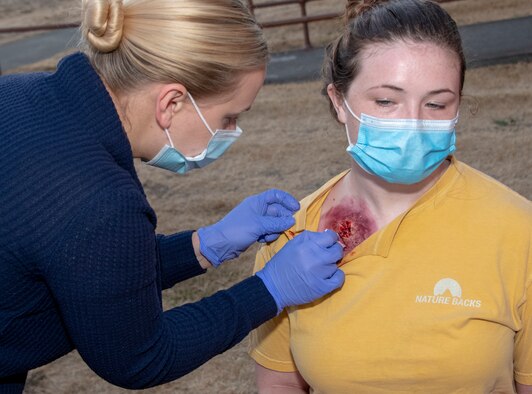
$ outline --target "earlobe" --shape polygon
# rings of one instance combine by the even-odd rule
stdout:
[[[343,101],[342,96],[336,89],[332,83],[327,86],[327,93],[335,109],[337,116],[338,121],[345,124],[347,120],[345,112],[343,105]]]
[[[182,108],[187,95],[187,90],[182,84],[166,84],[160,86],[159,91],[157,95],[156,102],[155,116],[158,124],[161,129],[169,129],[173,118]]]

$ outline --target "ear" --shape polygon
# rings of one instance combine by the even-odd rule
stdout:
[[[187,97],[187,89],[181,84],[174,83],[172,84],[168,84],[162,85],[157,96],[155,112],[156,120],[159,126],[163,129],[169,128],[172,122],[173,116],[181,110]]]
[[[327,93],[335,109],[337,116],[338,121],[345,124],[347,122],[347,118],[344,106],[343,105],[343,101],[344,99],[342,94],[337,91],[333,84],[329,84],[327,87]]]

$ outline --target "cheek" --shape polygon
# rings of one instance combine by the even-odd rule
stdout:
[[[197,151],[198,154],[206,148],[212,136],[208,130],[206,129],[198,129],[192,144],[191,146]]]
[[[210,126],[212,131],[214,132],[219,129],[228,129],[230,125],[231,122],[229,121],[225,118],[214,118],[209,125]],[[210,134],[206,128],[205,129],[205,130]]]
[[[197,127],[193,128],[192,127],[179,134],[179,137],[172,136],[175,145],[177,149],[187,156],[192,157],[202,153],[202,151],[206,148],[211,136],[210,132],[202,125],[198,125]]]
[[[347,120],[349,121],[345,124],[347,125],[347,129],[346,133],[348,134],[350,142],[353,144],[355,144],[357,140],[359,131],[359,122],[355,120]]]

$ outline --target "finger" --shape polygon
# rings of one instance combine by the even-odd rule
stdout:
[[[258,239],[258,242],[272,242],[279,238],[280,234],[281,233],[275,233],[273,234],[268,234],[263,236]]]
[[[330,257],[335,263],[342,259],[343,255],[343,247],[337,242],[334,243],[334,244],[327,248],[328,254],[329,252]]]
[[[313,240],[318,246],[325,248],[329,248],[336,244],[339,239],[338,233],[328,229],[322,232],[308,232],[309,239]]]
[[[300,206],[298,200],[288,193],[281,190],[275,189],[271,189],[263,192],[264,202],[269,205],[272,204],[279,204],[283,206],[290,211],[295,212],[299,210]]]
[[[266,215],[269,216],[277,217],[288,216],[292,216],[293,212],[282,205],[275,203],[277,204],[272,204],[267,206]]]
[[[292,227],[295,223],[295,219],[291,216],[284,216],[282,217],[264,217],[260,218],[260,223],[261,221],[263,231],[263,235],[278,233],[280,233]]]
[[[337,269],[333,275],[328,279],[327,278],[327,282],[331,289],[332,290],[336,289],[342,286],[345,280],[345,274],[342,270],[338,269]]]

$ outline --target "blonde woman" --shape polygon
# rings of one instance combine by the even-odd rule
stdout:
[[[302,201],[292,232],[297,240],[299,231],[331,229],[338,232],[346,249],[339,265],[345,274],[345,283],[339,290],[309,304],[291,307],[253,332],[251,356],[255,358],[259,393],[304,393],[365,394],[410,393],[443,394],[532,393],[532,263],[531,246],[532,206],[528,200],[455,158],[456,129],[466,66],[456,22],[436,2],[424,0],[348,0],[343,34],[329,46],[324,66],[324,90],[333,114],[346,136],[347,153],[352,160],[350,168],[334,177]],[[257,271],[281,250],[289,238],[284,236],[259,251],[256,261]]]
[[[335,232],[310,232],[287,246],[264,270],[226,290],[200,301],[162,312],[161,291],[237,256],[255,242],[271,241],[294,224],[292,216],[300,207],[292,195],[273,189],[246,199],[217,224],[168,236],[156,235],[156,216],[147,201],[133,165],[134,158],[179,174],[200,168],[219,158],[242,133],[237,124],[238,114],[249,109],[263,83],[268,55],[263,35],[245,6],[239,0],[84,0],[83,5],[83,51],[62,59],[55,73],[5,76],[0,79],[0,139],[2,143],[0,191],[0,393],[22,393],[28,369],[39,367],[75,349],[95,372],[111,383],[136,390],[174,380],[239,342],[250,330],[278,314],[286,306],[309,302],[341,286],[344,274],[335,267],[342,253]]]

